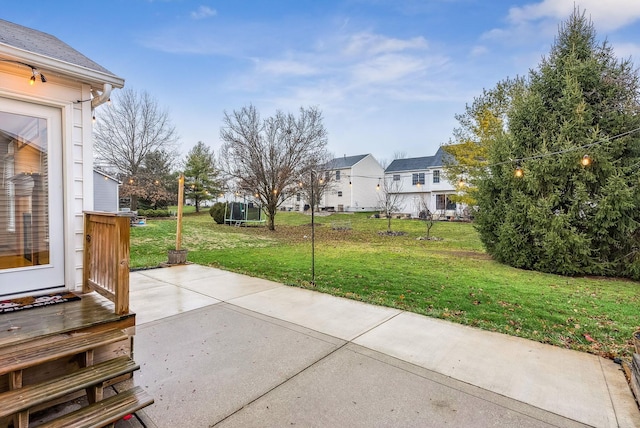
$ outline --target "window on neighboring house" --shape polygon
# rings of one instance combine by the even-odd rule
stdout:
[[[413,174],[412,175],[412,185],[424,185],[425,183],[425,174],[423,173],[415,173]]]
[[[400,174],[394,174],[393,177],[393,181],[400,181],[401,178]]]
[[[301,201],[301,197],[300,193],[297,193],[296,196],[296,200],[297,202]]]
[[[335,179],[336,181],[340,181],[341,173],[341,171],[337,170],[339,171],[336,171],[335,175]]]
[[[330,179],[330,172],[328,171],[325,172],[325,176],[324,180],[326,181],[329,181]]]
[[[450,200],[448,196],[443,194],[439,194],[437,195],[436,196],[436,210],[455,210],[456,208],[456,203]]]
[[[338,191],[337,193],[338,197],[342,197],[343,196],[343,192],[342,191]]]
[[[449,197],[447,197],[446,206],[446,210],[456,210],[457,206],[457,204],[449,199]]]
[[[439,183],[440,181],[440,170],[434,170],[433,173],[433,183]]]

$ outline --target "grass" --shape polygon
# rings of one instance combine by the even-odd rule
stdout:
[[[430,233],[442,240],[417,240],[426,234],[424,223],[413,220],[393,220],[392,230],[405,232],[404,236],[385,236],[377,233],[386,230],[386,220],[369,218],[365,213],[316,216],[315,239],[315,290],[366,302],[400,309],[607,357],[629,358],[633,352],[632,333],[640,328],[638,314],[640,283],[620,279],[566,277],[512,268],[495,262],[486,254],[472,225],[467,223],[437,222]],[[207,213],[184,217],[182,246],[189,250],[188,261],[265,278],[294,286],[311,288],[311,236],[310,217],[304,214],[280,212],[276,218],[276,231],[269,231],[264,227],[235,227],[215,224]],[[167,250],[175,248],[175,220],[149,220],[147,227],[131,229],[131,267],[153,266],[167,260]],[[346,221],[352,230],[333,230],[332,224],[343,226]]]

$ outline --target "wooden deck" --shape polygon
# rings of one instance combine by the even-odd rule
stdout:
[[[7,345],[17,345],[38,338],[53,336],[58,334],[85,331],[97,331],[115,329],[127,329],[135,326],[135,313],[116,315],[114,311],[114,304],[97,293],[93,292],[85,294],[80,294],[81,300],[19,311],[0,314],[0,347]]]
[[[11,391],[18,388],[32,389],[38,392],[50,384],[56,386],[57,395],[46,394],[53,400],[36,401],[17,416],[0,414],[0,427],[6,427],[13,416],[20,427],[28,425],[29,412],[36,412],[87,394],[91,403],[101,399],[104,386],[129,378],[131,374],[112,373],[107,380],[98,379],[96,386],[86,390],[66,388],[71,382],[54,381],[60,378],[73,380],[82,373],[83,368],[92,365],[108,364],[118,358],[130,360],[133,354],[132,336],[135,332],[135,313],[117,315],[114,310],[115,304],[98,293],[80,294],[80,300],[14,312],[0,314],[0,355],[4,355],[0,369],[0,399],[15,404],[12,400]],[[95,397],[91,394],[93,390],[100,391]],[[5,402],[0,408],[8,407]],[[132,405],[134,409],[141,408]]]

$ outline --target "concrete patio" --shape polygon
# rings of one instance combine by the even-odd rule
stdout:
[[[640,413],[619,365],[599,357],[496,333],[492,333],[393,309],[375,306],[197,265],[186,265],[131,273],[131,309],[136,312],[135,359],[142,366],[131,382],[146,388],[155,399],[155,404],[138,413],[145,426],[170,427],[265,427],[294,426],[315,427],[427,426],[488,427],[502,426],[527,427],[640,427]]]

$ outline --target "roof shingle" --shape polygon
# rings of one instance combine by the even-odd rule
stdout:
[[[113,73],[95,62],[52,35],[7,21],[0,19],[0,44],[4,44],[16,48],[82,67],[92,70],[115,76]]]
[[[399,159],[393,160],[384,173],[419,170],[425,170],[430,168],[443,166],[444,160],[446,153],[441,146],[434,156],[430,156],[413,158]]]

